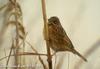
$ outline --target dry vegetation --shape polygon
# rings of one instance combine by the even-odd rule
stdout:
[[[17,0],[9,0],[7,4],[2,6],[1,8],[0,6],[0,11],[4,10],[4,15],[5,13],[4,20],[4,24],[0,32],[0,39],[2,42],[3,36],[5,33],[8,27],[10,27],[14,26],[16,28],[15,33],[16,31],[16,35],[15,38],[12,38],[12,43],[10,51],[8,55],[0,59],[1,62],[2,60],[7,58],[6,66],[8,66],[11,56],[14,56],[15,60],[14,65],[15,63],[15,66],[21,65],[25,65],[25,60],[24,56],[21,55],[29,55],[38,56],[38,61],[40,61],[40,62],[43,66],[44,69],[48,69],[46,65],[44,63],[41,57],[41,55],[43,56],[47,56],[46,54],[39,54],[27,40],[24,39],[27,37],[27,32],[26,34],[25,27],[23,25],[23,18],[22,11],[20,5]],[[26,52],[24,51],[26,42],[29,46],[30,46],[33,51],[34,52]],[[47,23],[46,25],[47,21],[46,23],[44,18],[44,30],[47,29]],[[15,69],[26,69],[26,67],[15,67]],[[43,14],[45,14],[45,7],[46,6],[42,6],[43,10]],[[52,69],[51,63],[52,64],[52,63],[48,61],[48,63],[50,63],[50,64],[49,68]],[[46,37],[45,37],[46,39],[45,39],[47,43],[47,37],[48,38],[46,33],[45,32]],[[41,0],[42,4],[43,5],[44,5],[44,2],[43,1],[45,0]],[[49,58],[50,56],[49,54],[48,56],[48,60],[51,58]],[[35,68],[33,67],[31,67],[31,69]],[[42,16],[45,18],[45,15]],[[5,68],[8,69],[8,67]]]
[[[47,54],[38,53],[37,50],[34,49],[34,45],[31,45],[29,41],[28,43],[28,39],[27,41],[26,38],[28,34],[25,30],[25,27],[23,25],[23,16],[20,4],[19,5],[18,0],[8,0],[8,3],[6,4],[1,7],[0,6],[0,11],[4,11],[3,15],[4,13],[4,17],[3,26],[1,29],[0,34],[0,45],[2,45],[2,43],[4,39],[3,40],[3,35],[4,35],[8,28],[9,27],[15,27],[16,36],[13,38],[12,39],[12,44],[10,49],[9,54],[6,54],[6,51],[5,53],[5,57],[2,57],[0,60],[1,61],[5,59],[7,59],[6,64],[6,66],[9,65],[9,61],[12,60],[9,58],[14,57],[15,62],[14,63],[15,66],[28,64],[26,63],[25,62],[26,58],[22,55],[38,56],[38,61],[42,64],[43,68],[44,69],[60,69],[60,68],[62,64],[63,60],[62,60],[57,63],[56,62],[56,58],[55,61],[55,65],[53,66],[57,65],[55,66],[57,67],[53,67],[52,62],[52,57],[51,52],[49,47],[48,34],[49,36],[47,21],[46,8],[45,4],[45,0],[41,0],[42,7],[42,11],[44,23],[44,27],[43,29],[44,35],[44,39],[46,43],[47,49]],[[25,47],[26,45],[24,44],[28,44],[33,51],[31,52],[25,52]],[[47,58],[48,66],[46,65],[41,57],[42,56],[48,57]],[[95,49],[93,48],[97,46],[98,45],[93,45],[95,46],[85,53],[88,54],[85,56],[88,56],[91,52],[91,50],[94,51],[91,49]],[[80,61],[74,66],[76,66],[75,69],[78,69],[79,66],[77,65],[80,64],[80,66],[82,62]],[[15,67],[17,68],[13,68],[16,69],[28,69],[25,67]],[[29,69],[36,69],[36,67],[32,67]],[[8,69],[8,67],[5,68]],[[61,59],[63,59],[62,57]],[[67,68],[69,69],[69,67]]]

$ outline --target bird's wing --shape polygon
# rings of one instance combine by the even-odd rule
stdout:
[[[51,36],[50,35],[50,39],[51,39],[56,42],[60,42],[60,40],[62,44],[63,43],[71,47],[72,49],[73,47],[71,40],[70,40],[62,26],[60,25],[56,26],[58,25],[48,25],[49,27],[49,32]]]
[[[74,47],[71,41],[63,28],[64,27],[60,27],[61,29],[60,33],[62,34],[63,38],[63,40],[68,44],[65,44],[71,47],[69,48],[74,48]]]

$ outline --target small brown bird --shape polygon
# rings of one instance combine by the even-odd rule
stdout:
[[[68,51],[73,53],[77,55],[83,59],[85,61],[87,61],[87,59],[83,57],[80,53],[76,51],[71,41],[67,35],[60,22],[58,18],[59,17],[54,16],[49,19],[48,20],[48,26],[49,36],[49,40],[50,46],[55,52]]]

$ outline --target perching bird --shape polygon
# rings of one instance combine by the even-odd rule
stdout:
[[[60,22],[58,17],[54,16],[49,19],[48,20],[48,26],[49,36],[49,40],[50,46],[55,52],[68,51],[73,53],[77,55],[83,59],[85,61],[87,61],[87,59],[83,57],[80,53],[76,51],[71,41],[67,35]]]

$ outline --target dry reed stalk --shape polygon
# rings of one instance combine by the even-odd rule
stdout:
[[[44,38],[46,42],[47,50],[47,54],[48,60],[47,58],[49,69],[52,69],[52,56],[50,50],[49,42],[48,39],[49,41],[48,35],[49,37],[48,26],[47,21],[46,8],[45,0],[41,0],[42,7],[42,11],[44,23],[44,30],[43,28],[44,32]]]
[[[10,51],[6,64],[6,66],[8,66],[11,55],[11,54],[13,50],[14,45],[14,41],[12,39],[12,45]],[[8,69],[8,67],[5,68]]]
[[[9,0],[9,2],[8,3],[0,8],[0,11],[3,10],[4,8],[6,8],[5,12],[6,14],[4,14],[5,15],[4,25],[1,31],[0,34],[2,34],[2,36],[7,29],[9,25],[14,25],[16,27],[16,38],[15,38],[16,42],[15,43],[16,45],[13,45],[17,47],[13,47],[17,49],[14,49],[14,56],[15,56],[15,64],[17,67],[19,64],[21,64],[21,57],[20,58],[17,56],[18,52],[19,52],[20,44],[19,43],[20,42],[20,38],[23,41],[23,48],[25,47],[25,43],[24,43],[25,38],[24,37],[25,36],[25,30],[23,26],[21,23],[24,23],[22,22],[22,11],[21,11],[21,8],[18,2],[16,0]],[[15,20],[12,20],[12,16],[14,16]],[[9,60],[7,61],[7,64],[8,64]],[[15,69],[17,69],[16,67]],[[24,51],[24,48],[23,51]],[[19,21],[19,20],[21,20]],[[23,62],[24,63],[24,61]],[[9,57],[8,57],[9,58]],[[20,60],[19,59],[20,59]],[[20,62],[20,63],[19,63]]]
[[[14,8],[15,12],[13,13],[11,13],[15,16],[15,20],[16,32],[16,43],[15,41],[16,45],[15,58],[16,64],[18,67],[19,63],[21,65],[25,64],[25,58],[23,56],[23,63],[22,61],[22,57],[20,56],[19,58],[18,54],[20,50],[18,49],[20,48],[19,44],[20,38],[22,39],[23,43],[23,52],[25,47],[24,39],[25,41],[24,35],[25,37],[25,31],[23,25],[21,25],[22,20],[21,18],[20,20],[21,22],[19,22],[19,17],[20,19],[22,16],[22,12],[20,6],[17,2],[16,0],[10,0],[11,2],[14,6]],[[21,31],[22,35],[20,33]],[[23,68],[19,68],[22,69],[23,69]],[[26,68],[24,68],[24,69],[25,69]]]
[[[20,50],[19,49],[19,45],[18,47],[19,43],[20,39],[19,41],[20,37],[18,36],[20,36],[19,29],[19,21],[18,20],[21,15],[21,14],[18,14],[19,11],[21,13],[21,9],[20,11],[17,9],[20,9],[20,5],[18,4],[16,0],[9,0],[14,7],[13,9],[15,10],[14,13],[11,14],[14,15],[15,19],[16,32],[16,40],[15,45],[16,43],[15,56],[15,64],[16,66],[21,65],[22,65],[21,60],[21,55],[20,57],[16,55],[18,54]],[[17,69],[23,69],[19,67],[20,68],[14,68]]]
[[[43,66],[45,68],[43,69],[47,69],[47,68],[42,59],[40,56],[41,55],[37,55],[39,56],[39,60]],[[31,46],[32,50],[34,51],[38,54],[40,53],[37,52],[38,51],[34,49],[32,45],[28,42],[26,42],[30,45],[28,46]]]
[[[16,55],[18,56],[27,55],[32,55],[43,56],[47,56],[47,54],[44,54],[38,53],[28,41],[25,42],[30,46],[31,46],[32,50],[36,52],[37,53],[27,52],[20,52]],[[9,57],[10,56],[6,56],[2,58],[0,60],[1,61],[4,59]],[[14,56],[14,54],[9,55],[12,56]],[[18,44],[21,45],[23,43]],[[14,46],[13,48],[15,48]]]
[[[43,56],[47,56],[47,54],[43,54],[39,53],[40,54],[29,52],[21,52],[16,55],[18,56],[27,55],[31,55],[29,56],[34,55],[40,56],[38,55]],[[9,57],[10,56],[6,56],[2,58],[0,58],[0,62],[1,61],[4,59]],[[10,55],[13,56],[15,56],[15,54]]]
[[[0,6],[0,11],[1,11],[8,5],[7,4],[3,5],[1,8]]]
[[[15,40],[17,41],[14,42],[14,46],[16,46],[12,48],[12,46],[9,54],[9,56],[6,56],[0,59],[0,61],[8,57],[8,59],[6,65],[8,65],[10,57],[12,56],[16,57],[15,58],[15,64],[17,67],[20,63],[19,62],[19,57],[17,56],[26,55],[38,55],[39,56],[39,60],[43,66],[45,68],[43,69],[47,69],[47,68],[44,63],[41,57],[40,56],[40,55],[43,56],[48,56],[48,61],[49,69],[52,69],[52,56],[50,52],[49,44],[48,39],[48,27],[47,22],[46,11],[45,4],[45,0],[41,0],[42,4],[43,17],[44,21],[44,38],[46,42],[47,47],[47,51],[48,55],[47,54],[39,54],[39,53],[35,51],[37,53],[34,53],[24,52],[24,48],[22,53],[20,52],[19,51],[20,45],[22,44],[19,44],[21,38],[22,41],[23,39],[23,49],[25,46],[25,36],[24,38],[25,34],[25,30],[22,24],[21,23],[20,21],[19,23],[19,19],[22,15],[22,12],[20,6],[17,2],[16,0],[9,0],[9,3],[8,3],[2,7],[0,9],[1,10],[5,8],[6,6],[6,11],[5,11],[7,15],[9,11],[10,13],[10,14],[8,18],[9,19],[6,19],[7,24],[6,22],[5,26],[6,24],[5,28],[6,27],[5,31],[9,25],[14,25],[16,28],[16,36]],[[13,16],[15,17],[15,20],[11,20],[10,17]],[[13,52],[15,53],[12,55],[11,53],[13,48],[14,48]],[[13,13],[12,10],[15,10]],[[5,32],[4,29],[3,32]],[[22,34],[20,34],[21,31]],[[17,69],[19,68],[14,68]]]
[[[15,26],[16,26],[16,46],[17,48],[16,48],[15,61],[16,61],[16,66],[18,66],[19,63],[19,59],[17,55],[19,53],[19,46],[18,46],[19,45],[18,16],[17,15],[15,15],[15,21],[17,22],[15,23],[16,25]],[[16,7],[18,6],[16,5],[16,0],[15,0],[15,11],[17,13],[17,8]],[[18,46],[18,47],[17,46]]]

